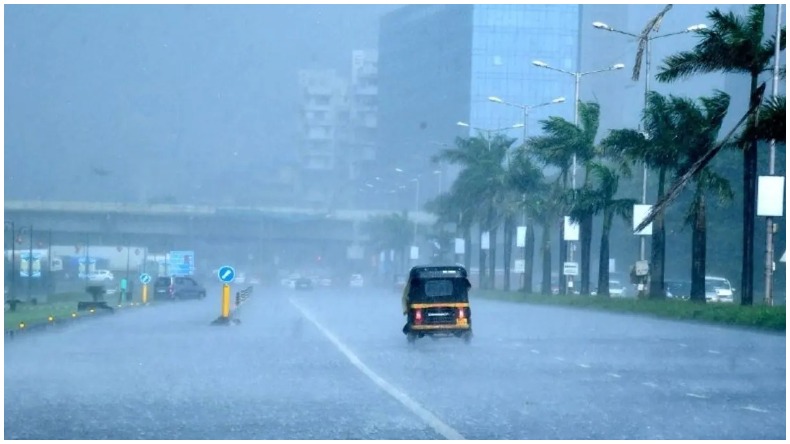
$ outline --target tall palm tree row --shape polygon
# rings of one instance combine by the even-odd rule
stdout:
[[[750,109],[758,105],[759,95],[757,94],[759,75],[769,69],[774,55],[776,34],[765,40],[764,36],[765,5],[751,5],[745,17],[739,16],[733,12],[725,13],[716,8],[707,15],[712,27],[695,31],[701,39],[692,50],[680,52],[667,58],[657,76],[658,81],[667,82],[690,77],[695,74],[716,72],[731,73],[743,73],[750,76]],[[743,152],[743,197],[741,299],[741,305],[752,305],[753,298],[754,235],[756,207],[757,155],[757,137],[747,133],[747,137],[741,137],[740,147]],[[779,36],[781,49],[785,48],[785,30],[783,27]]]

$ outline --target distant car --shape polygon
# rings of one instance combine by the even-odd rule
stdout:
[[[302,277],[303,278],[296,279],[294,283],[294,288],[297,290],[312,290],[313,288],[313,282],[310,278]]]
[[[705,276],[705,286],[706,300],[713,302],[727,302],[729,303],[734,302],[734,290],[728,280],[722,277],[710,276]]]
[[[104,269],[100,269],[88,274],[88,281],[110,281],[114,280],[114,276],[112,272],[108,270]]]
[[[393,289],[398,292],[402,292],[404,289],[406,285],[407,277],[406,275],[396,275],[394,278],[394,285]]]
[[[328,287],[332,286],[332,279],[330,278],[323,278],[319,279],[318,285],[324,287]]]
[[[359,274],[353,274],[350,279],[349,284],[350,287],[353,287],[360,288],[364,286],[364,278]]]
[[[191,277],[178,277],[173,276],[169,277],[158,277],[154,283],[154,299],[162,299],[177,300],[175,299],[205,298],[206,294],[206,289]]]
[[[682,299],[686,300],[690,298],[691,288],[691,281],[670,279],[665,281],[665,285],[666,297],[676,299]]]

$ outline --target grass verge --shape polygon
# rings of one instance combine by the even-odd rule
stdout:
[[[786,306],[745,306],[718,303],[700,304],[677,300],[650,300],[624,299],[590,296],[561,296],[527,295],[520,293],[491,290],[480,290],[473,293],[472,297],[537,304],[563,306],[594,309],[623,313],[654,315],[665,319],[701,321],[715,324],[748,327],[773,331],[786,332]]]
[[[9,311],[6,304],[6,310],[4,316],[4,331],[15,330],[33,327],[38,325],[61,321],[73,318],[72,314],[76,313],[77,317],[94,315],[87,311],[77,312],[78,302],[92,300],[91,296],[84,293],[76,292],[51,295],[48,299],[48,303],[36,304],[36,305],[24,303],[18,305],[15,312]],[[111,307],[118,303],[117,298],[113,295],[107,295],[104,299]],[[24,327],[20,327],[23,323]],[[50,317],[53,318],[51,322]]]

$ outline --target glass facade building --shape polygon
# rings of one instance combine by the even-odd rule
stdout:
[[[473,127],[492,129],[523,123],[524,115],[521,109],[490,102],[487,97],[496,96],[515,104],[532,106],[565,96],[566,103],[531,110],[527,124],[529,135],[540,134],[539,121],[551,115],[573,119],[574,80],[572,76],[534,66],[532,60],[541,60],[560,69],[576,71],[579,63],[580,5],[411,5],[399,9],[383,17],[380,28],[379,49],[379,82],[380,86],[378,168],[369,174],[392,179],[429,176],[436,167],[429,159],[446,144],[452,144],[455,137],[476,133],[473,129],[457,126],[461,120]],[[424,187],[421,202],[437,194],[430,188]],[[518,129],[507,133],[520,140],[525,131]],[[399,176],[391,173],[396,167],[407,172]]]

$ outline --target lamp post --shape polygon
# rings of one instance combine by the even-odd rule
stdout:
[[[647,108],[648,96],[650,90],[651,66],[651,41],[656,39],[688,33],[707,28],[707,26],[703,24],[692,25],[681,31],[652,36],[648,33],[646,37],[638,34],[620,30],[613,28],[607,24],[596,20],[592,25],[597,29],[613,32],[636,38],[645,40],[645,78],[644,101],[644,108]],[[646,190],[647,192],[647,164],[643,162],[642,194],[641,201],[643,205],[647,203]],[[640,260],[644,261],[646,258],[645,236],[640,236]]]
[[[457,123],[458,126],[467,127],[477,130],[477,131],[486,133],[486,137],[488,142],[488,149],[490,152],[491,146],[491,140],[492,134],[518,128],[524,127],[527,125],[520,123],[518,123],[511,126],[493,129],[489,129],[470,126],[467,122],[459,121]]]
[[[621,63],[614,64],[607,68],[583,72],[573,72],[553,67],[543,61],[535,60],[531,63],[537,67],[551,70],[573,76],[575,81],[574,114],[574,125],[578,127],[579,113],[580,91],[580,82],[582,77],[593,74],[613,71],[622,69],[626,66]],[[576,191],[576,181],[577,159],[575,151],[572,156],[572,190]],[[573,249],[568,241],[567,248],[567,255],[570,262],[573,262]],[[564,223],[561,228],[560,242],[564,242]],[[560,275],[563,275],[562,270],[560,270]],[[565,289],[564,285],[561,289]]]
[[[526,144],[528,132],[528,121],[529,111],[532,109],[550,105],[563,103],[566,101],[565,97],[558,97],[548,102],[532,105],[517,104],[506,101],[499,97],[495,96],[488,97],[489,101],[521,109],[523,113],[523,125],[522,148],[526,151]],[[528,252],[525,238],[524,245],[524,262],[526,267]],[[523,216],[523,222],[526,227],[528,215],[525,209]],[[527,271],[525,267],[524,274],[524,284],[527,281],[526,276]],[[526,203],[526,193],[522,197]],[[532,290],[531,289],[524,290],[528,293]]]

